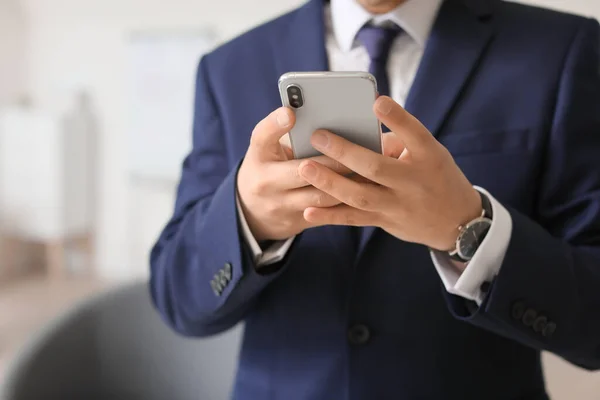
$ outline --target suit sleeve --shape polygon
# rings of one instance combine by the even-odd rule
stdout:
[[[237,167],[232,169],[227,154],[227,145],[217,104],[210,87],[210,79],[207,66],[207,56],[200,62],[197,78],[193,135],[193,149],[184,161],[173,216],[161,234],[150,255],[150,291],[155,306],[165,321],[173,328],[184,335],[197,336],[211,335],[226,330],[239,322],[252,307],[258,294],[282,272],[283,265],[274,273],[262,276],[256,272],[252,253],[245,243],[238,224],[239,220],[236,204],[236,183]]]
[[[551,131],[548,135],[539,184],[536,190],[536,214],[530,217],[508,207],[513,223],[510,241],[498,275],[491,283],[486,297],[481,306],[446,292],[451,311],[456,317],[537,349],[550,351],[586,369],[600,369],[600,54],[600,28],[595,20],[586,20],[575,37],[566,58],[558,90]]]

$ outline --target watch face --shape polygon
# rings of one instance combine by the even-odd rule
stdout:
[[[465,230],[461,236],[459,243],[458,252],[462,258],[469,260],[473,257],[491,226],[491,221],[485,218],[481,218],[481,219],[474,221],[465,228]]]

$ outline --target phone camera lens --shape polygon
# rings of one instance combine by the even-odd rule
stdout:
[[[303,97],[301,91],[299,87],[295,85],[291,85],[287,87],[287,92],[289,103],[293,108],[299,108],[303,106],[304,102]]]

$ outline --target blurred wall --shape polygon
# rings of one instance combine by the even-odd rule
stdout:
[[[28,47],[27,42],[27,26],[25,16],[22,12],[21,6],[17,0],[0,0],[0,107],[12,102],[23,93],[26,85],[27,65],[26,59]]]
[[[526,3],[543,7],[551,8],[563,11],[575,13],[600,19],[600,1],[596,0],[519,0],[520,3]]]
[[[173,0],[22,0],[31,25],[31,86],[34,97],[43,107],[60,111],[67,107],[69,90],[85,85],[94,94],[101,131],[99,147],[101,164],[98,205],[97,264],[103,277],[126,279],[147,273],[147,248],[172,209],[172,191],[168,188],[135,189],[130,186],[126,166],[127,95],[125,82],[127,65],[126,44],[127,33],[132,30],[159,28],[194,28],[207,24],[214,27],[223,41],[247,29],[300,3],[300,0],[263,0],[241,1]]]
[[[128,119],[126,97],[126,34],[131,30],[154,28],[194,28],[207,24],[214,27],[222,40],[226,40],[263,21],[300,4],[302,0],[237,0],[231,1],[185,0],[21,0],[31,28],[29,83],[36,102],[52,110],[62,110],[67,107],[69,91],[80,86],[88,87],[95,97],[101,132],[99,144],[101,170],[98,204],[97,261],[102,277],[124,279],[147,275],[147,252],[172,210],[173,185],[156,186],[150,185],[132,186],[127,175],[126,162],[126,134]],[[526,0],[526,2],[600,17],[600,2],[596,0]],[[7,23],[0,19],[0,41]],[[6,0],[0,0],[0,7],[6,7]]]

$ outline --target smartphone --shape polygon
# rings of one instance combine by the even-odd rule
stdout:
[[[374,76],[365,72],[290,72],[281,76],[278,83],[283,106],[289,107],[295,112],[296,122],[289,136],[294,157],[298,159],[316,156],[322,154],[312,147],[310,140],[313,133],[319,129],[324,129],[336,134],[354,143],[378,153],[382,153],[381,125],[373,112],[373,104],[377,97],[377,86]]]

